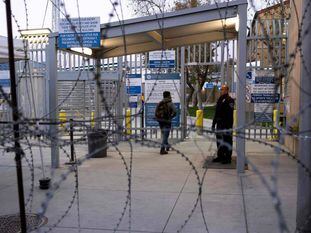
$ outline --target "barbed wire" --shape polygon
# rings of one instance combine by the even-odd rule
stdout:
[[[278,195],[277,190],[277,173],[276,173],[278,166],[277,162],[272,164],[273,170],[275,172],[273,176],[273,186],[271,187],[262,176],[262,174],[258,168],[247,159],[247,161],[255,172],[261,179],[266,188],[270,191],[270,195],[274,201],[274,206],[277,213],[279,223],[279,227],[281,232],[288,232],[287,226],[285,221],[281,207],[281,201]],[[117,128],[115,131],[110,133],[109,136],[118,135],[125,136],[125,139],[132,138],[137,139],[139,135],[132,135],[129,137],[124,135],[124,131],[126,128],[119,124],[118,119],[123,119],[125,115],[116,116],[110,111],[108,103],[102,91],[101,84],[97,77],[96,84],[99,88],[100,92],[101,100],[104,109],[108,114],[108,116],[102,117],[102,116],[97,118],[98,120],[106,118],[112,119],[113,123]],[[125,204],[119,221],[114,229],[114,233],[117,230],[125,214],[126,209],[129,204],[129,230],[131,231],[131,193],[132,171],[132,158],[133,154],[132,143],[128,142],[131,146],[131,154],[130,165],[128,166],[124,158],[121,151],[117,153],[119,153],[123,161],[128,178],[128,192]],[[206,223],[203,210],[201,197],[202,187],[204,179],[207,169],[206,169],[202,179],[199,176],[193,163],[180,151],[172,149],[179,154],[188,162],[190,167],[194,170],[195,175],[197,176],[197,180],[199,188],[199,193],[194,206],[191,210],[190,213],[185,221],[177,232],[182,231],[184,227],[188,222],[193,214],[196,208],[199,201],[200,201],[202,216],[204,218],[204,222]],[[288,152],[279,148],[275,145],[271,145],[265,142],[257,142],[276,149],[276,157],[280,152],[285,153],[290,157],[294,159],[298,164],[304,168],[306,173],[310,176],[310,171],[307,166],[300,161],[295,156]],[[24,133],[39,132],[36,130],[31,130],[28,126],[30,123],[31,119],[24,118],[19,121],[26,124]],[[144,141],[140,141],[141,144],[148,147],[150,146],[158,147],[160,143],[149,144],[148,139]],[[285,130],[278,126],[275,127],[280,131],[282,136],[291,134],[289,130]],[[301,131],[293,137],[300,139],[308,139],[310,137],[301,135]],[[253,122],[248,124],[241,127],[241,129],[237,128],[227,131],[221,131],[222,132],[233,132],[231,131],[246,129],[247,125],[251,125]],[[296,113],[297,119],[302,113],[311,106],[306,107],[301,109],[297,115]],[[47,132],[44,132],[45,140],[52,140],[52,139]],[[70,210],[72,205],[67,209],[62,217],[64,217],[68,214]],[[76,176],[76,189],[78,190],[79,183],[78,182],[78,173]],[[132,120],[141,114],[138,113],[130,116]],[[29,143],[27,138],[28,148],[31,152],[31,147],[35,145]],[[67,95],[66,100],[69,99],[72,94],[71,92]],[[301,48],[302,40],[301,43],[297,43],[296,47]],[[79,231],[80,229],[80,218],[78,215],[78,219]],[[213,132],[204,130],[204,134],[205,133],[211,134]],[[78,214],[79,216],[79,201],[77,201]],[[13,139],[7,138],[3,139],[9,142]],[[188,132],[194,131],[194,127],[190,128]],[[79,160],[79,165],[86,160]],[[255,142],[255,139],[244,138]],[[126,42],[124,39],[124,46],[126,51]],[[239,133],[238,137],[243,137],[243,134]],[[302,56],[302,63],[305,64],[304,58]],[[87,122],[79,123],[86,126]],[[57,190],[59,187],[56,182],[56,186],[54,186]],[[76,86],[72,87],[72,92],[75,90]],[[289,66],[293,67],[293,62],[291,62]],[[84,133],[83,137],[85,138],[88,135]],[[66,176],[61,176],[61,179],[66,178]],[[58,107],[62,105],[65,101],[64,100]],[[31,159],[33,160],[32,151],[31,153]],[[125,34],[123,30],[123,36],[125,39]],[[74,172],[69,169],[69,173]],[[270,53],[273,49],[269,48]],[[63,145],[68,144],[64,141]],[[58,225],[53,225],[52,229],[53,228]],[[124,73],[120,76],[124,77]],[[2,95],[2,87],[0,89]],[[207,139],[211,140],[211,136]],[[51,198],[47,195],[47,199]],[[74,195],[73,202],[76,197]],[[273,63],[273,67],[276,68],[276,67]],[[22,135],[21,139],[25,137]],[[299,88],[303,88],[300,85]],[[75,142],[79,142],[76,139]],[[207,227],[206,229],[207,233],[208,231]],[[85,156],[87,159],[88,155]],[[68,15],[65,10],[66,15]],[[109,129],[111,126],[109,124]],[[68,157],[70,155],[67,153]],[[303,23],[303,19],[301,23]],[[114,148],[118,148],[117,146]],[[25,4],[26,7],[26,1]],[[48,204],[48,202],[45,203]]]

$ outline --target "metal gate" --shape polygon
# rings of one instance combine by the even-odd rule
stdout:
[[[130,96],[126,93],[123,114],[125,117],[128,111],[130,119],[128,122],[129,127],[127,127],[127,132],[133,135],[138,138],[145,139],[161,139],[161,132],[158,126],[146,126],[145,104],[148,104],[148,99],[145,95],[145,85],[143,81],[142,86],[142,94],[136,95],[137,103],[137,107],[132,107],[130,104]],[[165,68],[159,69],[152,69],[148,67],[148,53],[144,53],[140,54],[134,54],[122,57],[122,64],[124,64],[126,68],[127,74],[140,74],[143,80],[144,80],[147,74],[154,74],[167,73],[180,72],[180,64],[176,60],[176,65],[174,69],[169,69]],[[182,140],[182,125],[177,127],[172,127],[170,135],[170,139],[176,141]],[[177,48],[176,53],[178,57],[179,51]],[[183,106],[180,107],[183,108]]]
[[[276,80],[276,85],[280,95],[280,101],[274,104],[274,108],[277,112],[278,116],[270,117],[276,120],[271,119],[271,122],[266,123],[256,122],[254,118],[254,103],[247,103],[247,121],[248,123],[245,131],[246,137],[265,139],[270,139],[277,138],[277,131],[276,126],[283,126],[284,128],[286,114],[284,110],[284,99],[287,94],[287,89],[286,70],[284,64],[287,64],[288,58],[287,50],[288,28],[288,23],[287,19],[261,19],[258,17],[250,23],[250,29],[247,38],[247,71],[269,71],[273,72]]]
[[[96,83],[94,79],[94,74],[90,71],[58,71],[58,81],[57,85],[58,91],[58,100],[60,121],[64,121],[68,122],[71,118],[75,120],[75,137],[83,136],[96,125],[111,132],[115,132],[117,128],[115,119],[119,118],[117,110],[118,107],[121,102],[118,90],[120,90],[119,74],[115,71],[105,71],[101,72],[101,79],[100,86],[102,95],[96,96],[98,92]],[[60,131],[63,135],[68,135],[68,128],[61,124]],[[99,112],[96,112],[97,108]]]

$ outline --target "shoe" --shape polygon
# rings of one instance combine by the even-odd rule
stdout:
[[[213,163],[222,162],[223,161],[222,158],[218,157],[214,158],[212,161]]]
[[[167,152],[170,151],[170,147],[167,147],[166,150]]]
[[[168,154],[168,153],[164,148],[160,150],[160,153],[161,155]]]

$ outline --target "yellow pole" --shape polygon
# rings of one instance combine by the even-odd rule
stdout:
[[[67,116],[65,111],[63,110],[62,109],[59,113],[59,120],[60,122],[65,122],[67,120]],[[59,125],[63,128],[66,126],[62,123]]]
[[[95,113],[93,110],[91,113],[91,127],[94,128],[95,126]]]
[[[237,110],[234,110],[233,113],[233,129],[236,129],[237,127]],[[236,136],[236,130],[233,131],[233,136]]]
[[[278,128],[277,130],[279,120],[278,118],[279,114],[278,110],[274,110],[273,113],[273,128],[274,126],[273,130],[273,134],[272,138],[276,140],[278,140]]]
[[[197,110],[196,113],[196,120],[195,124],[197,129],[197,133],[200,134],[202,134],[203,124],[203,110]]]
[[[126,134],[130,135],[131,133],[131,111],[132,110],[128,109],[126,111],[126,120],[125,118],[126,124]]]

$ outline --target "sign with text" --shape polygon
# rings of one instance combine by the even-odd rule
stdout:
[[[147,101],[145,104],[145,114],[146,126],[159,126],[158,122],[154,119],[155,113],[155,109],[157,105],[163,98],[163,91],[169,91],[172,97],[172,101],[175,105],[178,113],[176,117],[173,118],[172,123],[173,127],[178,127],[180,124],[180,118],[179,114],[180,104],[180,73],[170,73],[168,74],[147,74],[145,78],[145,96]]]
[[[205,89],[213,89],[214,88],[214,84],[210,82],[205,82],[203,86]]]
[[[65,18],[60,19],[59,26],[58,48],[66,48],[81,47],[96,48],[100,47],[100,17],[83,17],[79,18],[70,18],[69,20]]]
[[[167,50],[163,51],[159,50],[161,51],[155,51],[149,52],[149,68],[174,68],[175,66],[175,51],[173,50]]]
[[[132,95],[140,95],[142,91],[141,90],[142,82],[142,78],[141,74],[127,74],[126,78],[126,82],[127,94]]]
[[[247,103],[251,103],[251,98],[252,86],[254,82],[254,79],[255,75],[254,71],[248,71],[246,74],[246,101]]]
[[[133,96],[129,96],[129,107],[132,108],[137,108],[138,106],[138,98],[140,97],[136,96],[132,95]]]
[[[214,87],[217,87],[220,91],[221,87],[221,82],[219,81],[215,81],[213,82],[205,82],[203,86],[205,89],[214,89]]]
[[[275,82],[275,78],[273,72],[274,71],[256,71],[252,86],[251,93],[251,102],[256,103],[277,103],[279,100],[280,96],[277,92]]]

